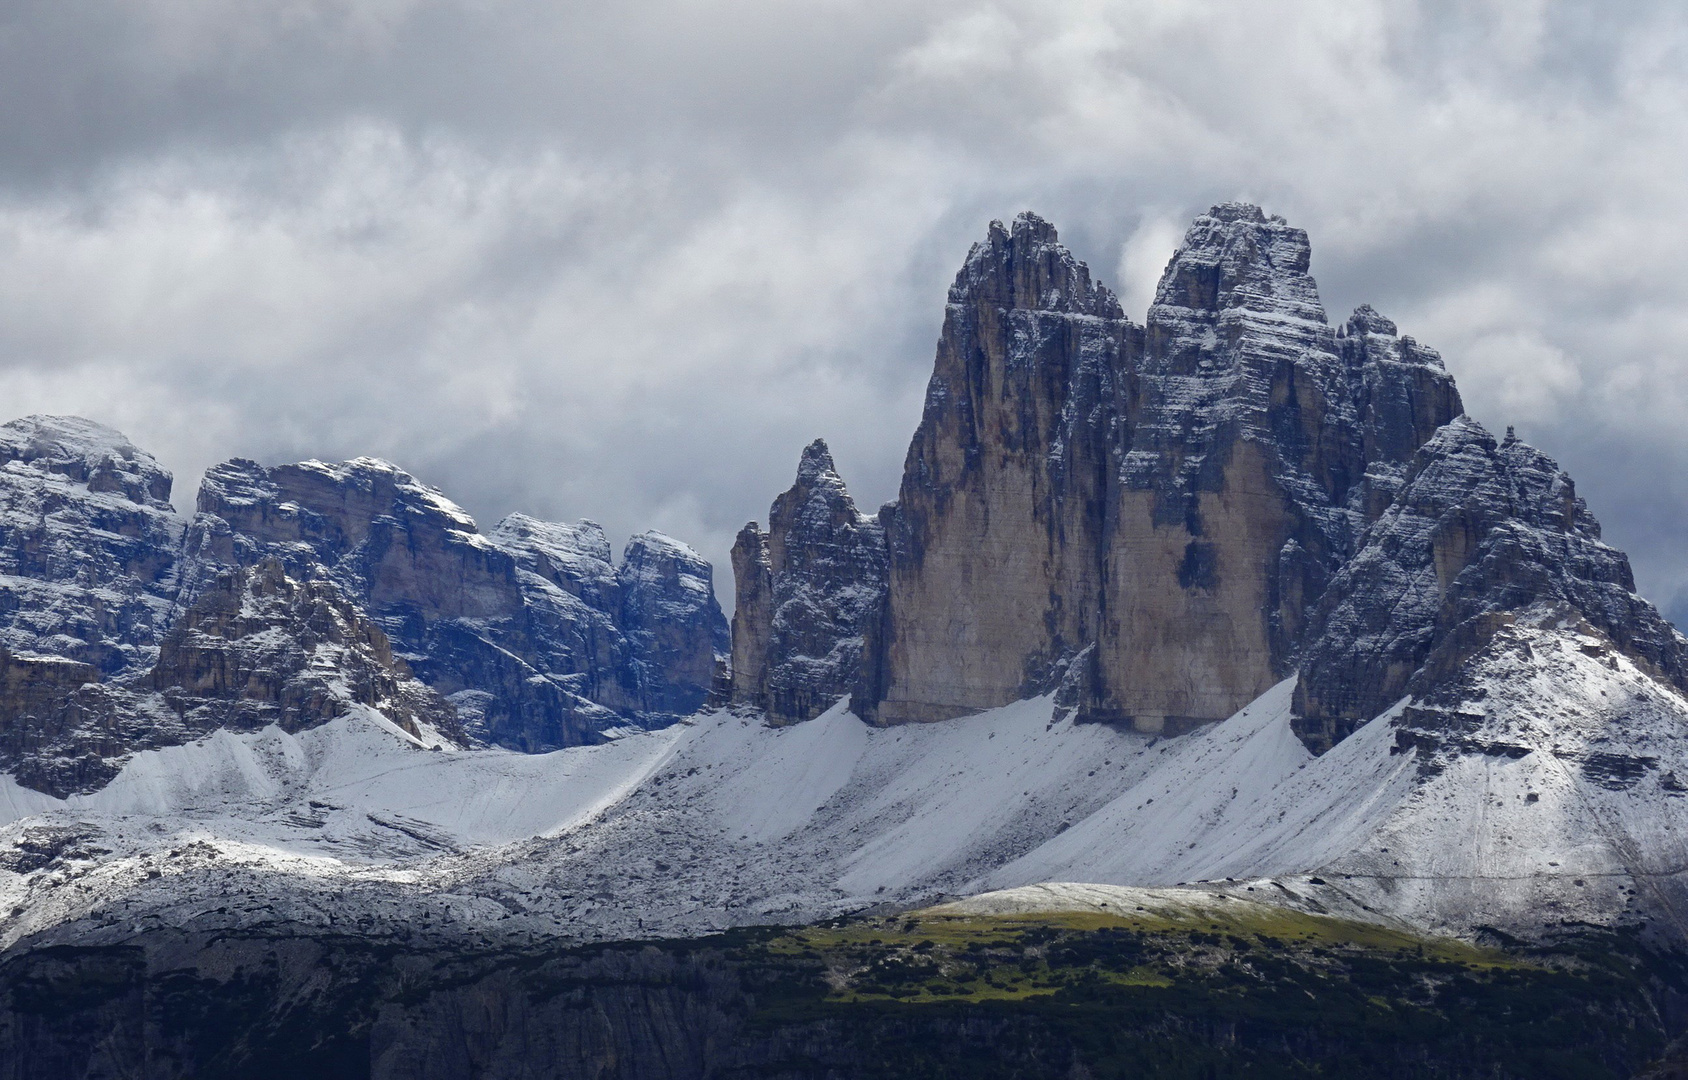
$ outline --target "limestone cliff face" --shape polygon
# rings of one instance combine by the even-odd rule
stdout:
[[[421,723],[452,738],[460,735],[454,710],[438,694],[414,678],[407,665],[392,652],[387,636],[325,580],[299,581],[288,576],[280,560],[267,557],[248,570],[225,574],[195,601],[165,636],[149,681],[194,735],[218,729],[257,730],[273,723],[287,731],[297,731],[345,715],[355,703],[374,708],[415,736]]]
[[[757,522],[751,520],[738,534],[730,554],[735,584],[735,605],[731,628],[730,698],[734,702],[765,708],[765,677],[773,608],[773,575],[767,534],[761,531]]]
[[[876,521],[859,513],[823,441],[817,440],[803,452],[794,486],[774,500],[768,533],[761,533],[752,522],[740,533],[733,555],[738,584],[734,628],[734,701],[762,708],[771,722],[781,724],[810,720],[850,693],[860,676],[863,645],[869,623],[878,619],[885,595],[886,553],[883,533]]]
[[[416,736],[463,741],[451,706],[421,682],[392,654],[387,638],[327,581],[298,581],[288,576],[279,560],[271,558],[251,568],[222,574],[173,624],[160,643],[157,663],[142,678],[102,683],[95,668],[59,657],[0,654],[0,768],[23,784],[61,797],[103,785],[138,751],[182,744],[218,730],[255,731],[274,724],[292,733],[347,715],[356,705],[368,706]]]
[[[701,707],[729,638],[706,561],[682,544],[654,532],[633,538],[617,566],[602,528],[590,521],[568,526],[512,514],[488,535],[447,498],[387,462],[371,458],[267,467],[239,458],[207,470],[194,518],[185,521],[169,503],[171,475],[119,433],[80,418],[35,416],[0,426],[0,768],[24,784],[58,794],[100,787],[137,750],[180,743],[219,728],[306,727],[368,704],[402,727],[535,752],[600,740],[613,729],[660,726]]]
[[[1132,392],[1133,368],[1143,333],[1123,317],[1116,299],[1062,246],[1049,223],[1026,213],[1007,228],[993,222],[987,240],[974,246],[952,287],[922,420],[908,454],[898,501],[880,512],[890,562],[885,608],[873,628],[856,708],[877,723],[940,720],[1008,702],[1049,685],[1062,662],[1095,640],[1111,472],[1110,440]]]
[[[1312,278],[1307,234],[1249,205],[1225,204],[1196,219],[1163,276],[1149,316],[1134,398],[1127,407],[1119,452],[1117,505],[1106,540],[1102,611],[1086,712],[1093,719],[1130,720],[1143,730],[1174,729],[1227,717],[1291,670],[1312,608],[1352,552],[1359,529],[1386,503],[1408,459],[1432,432],[1461,412],[1459,398],[1435,354],[1393,334],[1395,326],[1365,307],[1336,335],[1329,327]]]
[[[629,539],[618,574],[622,600],[620,623],[628,642],[632,691],[645,715],[673,719],[695,712],[705,703],[718,659],[730,646],[728,625],[714,594],[711,564],[689,546],[653,530]]]
[[[1224,718],[1292,670],[1312,607],[1353,551],[1359,531],[1390,502],[1412,454],[1462,407],[1439,359],[1367,307],[1333,333],[1317,295],[1306,234],[1250,205],[1225,204],[1196,219],[1165,271],[1144,328],[1135,327],[1043,221],[1026,214],[974,247],[953,288],[923,418],[910,449],[898,501],[880,512],[890,561],[886,601],[870,635],[855,707],[879,723],[944,719],[1064,685],[1063,696],[1086,717],[1161,731]]]
[[[1406,695],[1429,700],[1502,628],[1520,619],[1575,627],[1605,648],[1614,646],[1678,689],[1688,689],[1688,642],[1637,594],[1627,557],[1601,542],[1599,526],[1556,463],[1509,433],[1499,444],[1479,423],[1462,417],[1443,428],[1417,452],[1393,502],[1366,532],[1359,551],[1342,569],[1317,609],[1301,663],[1295,703],[1297,731],[1314,750],[1323,750]]]

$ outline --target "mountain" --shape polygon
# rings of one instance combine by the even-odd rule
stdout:
[[[35,416],[0,427],[0,705],[0,764],[18,783],[58,796],[100,788],[138,751],[187,742],[217,730],[302,729],[367,705],[419,740],[500,745],[530,753],[599,741],[622,730],[662,726],[701,707],[728,634],[707,562],[680,542],[653,532],[630,539],[618,565],[599,525],[556,525],[513,514],[489,535],[447,498],[389,463],[370,458],[266,467],[238,458],[207,470],[192,517],[178,515],[170,503],[171,475],[117,432],[80,418]]]
[[[1544,453],[1468,418],[1443,359],[1365,305],[1334,329],[1321,308],[1306,234],[1250,205],[1221,204],[1194,220],[1139,327],[1039,217],[992,224],[957,275],[897,501],[863,514],[821,440],[803,450],[793,485],[734,544],[735,608],[729,641],[706,564],[677,540],[635,536],[616,563],[601,528],[510,517],[486,534],[439,493],[375,459],[267,467],[236,459],[209,471],[192,519],[168,509],[168,475],[115,434],[77,420],[20,420],[2,470],[8,600],[0,679],[0,943],[26,995],[62,976],[64,1003],[109,963],[125,1001],[166,1001],[190,966],[207,1001],[279,956],[428,957],[368,976],[392,987],[388,1046],[510,1046],[512,1075],[547,1053],[487,1019],[566,997],[693,1044],[722,1000],[769,1031],[816,1004],[783,965],[830,955],[830,994],[865,982],[972,1000],[955,973],[988,953],[938,936],[883,957],[834,918],[892,918],[940,900],[1002,890],[1076,933],[1071,897],[1178,897],[1180,920],[1269,906],[1271,920],[1338,919],[1348,940],[1391,941],[1388,955],[1345,953],[1365,1031],[1388,1030],[1451,984],[1413,965],[1455,937],[1503,952],[1460,953],[1474,985],[1431,1009],[1443,1019],[1505,986],[1624,997],[1622,1027],[1658,1040],[1681,1033],[1673,1002],[1688,982],[1688,642],[1645,600],[1568,476]],[[1091,937],[1012,962],[1060,1003],[1101,982],[1160,987],[1213,967],[1215,993],[1323,956],[1269,930],[1183,930],[1184,961],[1048,974],[1126,932],[1104,919]],[[575,951],[585,944],[691,937],[767,923],[813,925],[805,944],[733,953],[734,975],[684,966],[691,944]],[[325,1016],[360,982],[352,967],[317,984],[263,975]],[[625,997],[744,976],[747,997]],[[1000,972],[988,984],[1010,1025],[1032,988]],[[587,971],[595,990],[521,981],[538,970]],[[1000,897],[942,910],[995,918]],[[1599,1067],[1626,1076],[1640,1042]]]

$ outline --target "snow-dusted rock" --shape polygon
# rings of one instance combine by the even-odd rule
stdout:
[[[382,627],[419,678],[451,699],[468,734],[496,744],[532,752],[596,741],[610,728],[659,726],[701,705],[708,689],[717,645],[724,651],[725,621],[715,603],[706,562],[665,553],[674,544],[636,538],[626,556],[638,564],[614,568],[602,529],[590,521],[567,527],[514,514],[487,536],[461,508],[387,461],[361,458],[337,464],[312,461],[269,468],[238,458],[208,471],[187,545],[201,566],[246,565],[260,557],[279,557],[295,575],[328,577]]]
[[[1360,549],[1338,574],[1319,605],[1303,654],[1297,695],[1298,729],[1314,748],[1323,750],[1406,694],[1431,700],[1457,695],[1461,669],[1503,627],[1545,609],[1566,625],[1582,625],[1590,636],[1628,655],[1677,689],[1688,688],[1688,642],[1637,594],[1626,556],[1601,542],[1599,526],[1558,465],[1511,433],[1499,444],[1479,423],[1463,417],[1444,426],[1418,451],[1395,499],[1364,535]]]
[[[62,794],[103,785],[137,751],[184,742],[215,728],[243,730],[275,723],[291,731],[339,716],[350,706],[372,707],[402,729],[456,732],[530,752],[600,740],[611,731],[666,724],[703,704],[717,654],[727,648],[725,620],[714,600],[708,564],[689,549],[656,533],[634,539],[618,569],[601,528],[587,521],[571,527],[512,515],[489,537],[451,501],[388,462],[370,458],[266,467],[238,458],[208,470],[191,522],[170,507],[171,475],[119,433],[80,418],[36,416],[0,426],[0,769],[33,788]]]
[[[873,622],[856,709],[879,723],[941,720],[1011,701],[1053,686],[1061,663],[1096,638],[1101,593],[1101,550],[1117,417],[1123,413],[1132,356],[1141,349],[1141,330],[1125,319],[1112,292],[1091,280],[1088,268],[1059,243],[1054,227],[1034,215],[1022,214],[1008,227],[993,221],[986,240],[973,247],[952,286],[921,423],[911,443],[897,502],[880,511],[890,558],[885,616]]]
[[[394,656],[387,637],[326,580],[298,581],[288,577],[280,560],[266,557],[248,570],[230,572],[197,598],[163,638],[159,658],[147,681],[182,719],[190,738],[213,730],[250,731],[274,725],[292,733],[346,715],[355,704],[371,707],[419,739],[422,727],[458,736],[455,712],[439,695],[415,679],[403,661]]]
[[[172,477],[158,462],[114,430],[77,417],[31,416],[0,426],[0,646],[17,653],[64,656],[94,666],[105,679],[145,671],[155,653],[157,635],[168,618],[175,587],[182,524],[169,502]]]
[[[256,731],[273,725],[292,733],[336,719],[361,706],[375,711],[416,738],[462,740],[455,714],[448,702],[416,679],[390,649],[386,636],[324,580],[302,582],[288,577],[279,559],[265,558],[249,569],[227,571],[195,600],[161,638],[157,663],[145,676],[104,684],[94,668],[58,657],[0,655],[0,697],[7,711],[0,725],[0,769],[34,790],[61,796],[98,789],[110,781],[137,752],[186,743],[216,731]]]
[[[772,503],[767,534],[759,531],[753,521],[739,534],[732,554],[738,589],[734,620],[733,701],[761,708],[775,725],[805,721],[818,716],[851,692],[860,678],[863,643],[870,622],[879,618],[885,595],[886,553],[883,533],[876,520],[858,512],[823,440],[817,440],[803,451],[794,485]]]
[[[1333,333],[1317,295],[1306,234],[1248,204],[1223,204],[1196,219],[1161,279],[1145,328],[1134,326],[1042,220],[1026,214],[974,247],[953,287],[922,422],[911,445],[898,502],[880,511],[890,558],[884,613],[871,626],[855,708],[878,722],[943,719],[1064,685],[1063,697],[1084,716],[1159,732],[1222,719],[1293,670],[1312,609],[1354,549],[1357,535],[1390,501],[1415,450],[1462,407],[1441,360],[1366,307]]]
[[[639,716],[649,726],[689,715],[703,706],[718,661],[730,647],[728,624],[713,592],[712,567],[698,552],[677,540],[654,530],[630,538],[617,574],[621,593],[621,627],[627,638],[631,677],[630,684],[641,706]]]

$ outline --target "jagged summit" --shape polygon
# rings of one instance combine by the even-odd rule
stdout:
[[[1123,317],[1117,299],[1109,289],[1092,281],[1088,268],[1060,243],[1054,226],[1035,214],[1024,211],[1013,220],[1011,228],[992,220],[985,241],[974,244],[949,291],[949,303],[988,305],[1010,310],[1037,310],[1091,315],[1102,318],[1117,319]]]
[[[1462,416],[1442,427],[1417,453],[1396,499],[1364,535],[1360,549],[1334,580],[1315,615],[1302,661],[1296,695],[1297,727],[1314,746],[1327,747],[1404,696],[1435,698],[1498,629],[1519,620],[1570,625],[1604,640],[1678,690],[1688,690],[1688,641],[1637,593],[1627,557],[1600,541],[1600,527],[1558,464],[1509,432],[1499,444],[1479,422]]]
[[[811,483],[818,481],[824,476],[837,477],[835,465],[829,449],[824,439],[817,438],[802,451],[797,474],[800,481]]]
[[[1345,325],[1337,331],[1339,336],[1355,333],[1373,333],[1395,338],[1398,331],[1397,324],[1379,313],[1369,304],[1361,304],[1354,311]]]
[[[1297,732],[1322,750],[1405,694],[1428,694],[1515,614],[1553,604],[1673,685],[1685,686],[1683,641],[1634,590],[1626,559],[1608,547],[1558,466],[1511,435],[1498,445],[1464,410],[1442,358],[1367,304],[1332,329],[1319,298],[1306,233],[1248,203],[1225,203],[1196,218],[1163,275],[1144,328],[1135,327],[1042,218],[1025,214],[972,247],[951,294],[922,422],[911,444],[898,500],[881,510],[886,574],[810,574],[787,553],[844,545],[861,559],[878,534],[864,528],[820,441],[804,452],[796,485],[775,503],[769,534],[749,525],[734,548],[740,607],[733,646],[737,701],[764,706],[781,724],[818,713],[840,690],[840,661],[860,656],[852,707],[877,724],[946,719],[1056,688],[1080,717],[1170,733],[1225,718],[1287,676],[1299,673]],[[776,612],[814,611],[845,596],[872,609],[847,621],[783,618],[818,635],[795,655],[834,655],[823,668],[773,658]],[[776,668],[783,693],[802,707],[775,707],[767,689]]]
[[[35,469],[63,476],[95,493],[108,492],[119,494],[137,503],[160,509],[169,509],[173,477],[155,458],[134,446],[121,432],[83,417],[36,414],[0,425],[0,467],[13,462]]]
[[[737,592],[732,638],[732,701],[762,709],[773,723],[784,724],[813,719],[850,692],[858,677],[867,621],[877,616],[882,601],[885,575],[884,535],[877,521],[859,512],[823,440],[817,439],[802,451],[794,485],[772,503],[766,534],[752,521],[739,533],[732,555]]]
[[[539,751],[602,740],[609,733],[666,724],[703,704],[717,653],[729,648],[707,561],[682,543],[655,532],[632,538],[618,568],[601,527],[587,521],[571,527],[513,514],[488,536],[460,506],[390,461],[369,457],[268,466],[239,457],[208,468],[190,519],[169,505],[171,475],[120,433],[82,418],[34,416],[0,426],[0,770],[57,793],[99,787],[135,752],[270,718],[290,731],[344,714],[332,705],[339,687],[401,728],[427,713],[429,728],[520,750]],[[234,631],[229,641],[177,637],[209,619]],[[395,696],[380,687],[421,687]]]
[[[1159,281],[1148,320],[1152,335],[1157,327],[1181,339],[1154,348],[1175,371],[1187,365],[1190,358],[1228,356],[1238,361],[1248,358],[1239,346],[1267,347],[1300,339],[1293,330],[1281,340],[1274,334],[1259,342],[1244,333],[1244,327],[1258,334],[1268,329],[1261,319],[1249,320],[1250,315],[1325,324],[1326,316],[1315,283],[1309,272],[1312,251],[1305,231],[1288,225],[1281,216],[1266,217],[1259,208],[1242,204],[1224,204],[1195,219]],[[1221,340],[1204,349],[1201,331],[1215,329]]]
[[[1368,523],[1386,505],[1417,446],[1462,409],[1440,360],[1365,311],[1341,337],[1325,322],[1305,232],[1248,204],[1226,204],[1196,218],[1162,276],[1144,328],[1134,326],[1039,218],[1022,218],[1011,233],[996,225],[969,256],[951,296],[921,424],[911,445],[898,500],[882,512],[890,566],[883,617],[872,624],[855,706],[878,723],[940,719],[1004,703],[1068,679],[1082,714],[1163,731],[1226,717],[1292,670],[1310,611]]]

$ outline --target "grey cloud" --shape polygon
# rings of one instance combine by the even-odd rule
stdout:
[[[15,413],[70,410],[116,423],[178,470],[184,505],[202,468],[221,457],[391,456],[489,520],[515,508],[551,517],[594,516],[618,534],[659,526],[694,542],[721,566],[733,532],[788,484],[801,446],[824,435],[863,504],[892,498],[918,409],[950,275],[988,220],[1033,207],[1142,315],[1149,285],[1186,220],[1216,200],[1251,197],[1311,231],[1316,273],[1334,318],[1370,301],[1446,356],[1475,415],[1496,428],[1512,423],[1572,469],[1615,543],[1631,549],[1645,590],[1688,617],[1683,429],[1688,286],[1678,159],[1688,133],[1688,17],[1674,4],[1482,3],[1305,0],[1275,5],[1069,0],[571,5],[522,0],[17,1],[0,12],[0,391]]]

